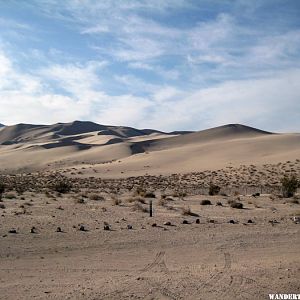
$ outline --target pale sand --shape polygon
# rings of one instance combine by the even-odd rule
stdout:
[[[173,210],[158,205],[158,200],[154,200],[154,218],[149,218],[147,213],[132,210],[133,204],[126,202],[127,195],[118,196],[125,201],[119,206],[113,206],[109,196],[105,196],[105,201],[87,200],[86,204],[76,204],[72,195],[50,198],[40,194],[25,193],[23,197],[27,200],[14,199],[5,199],[6,210],[1,212],[0,223],[0,299],[208,299],[268,299],[268,293],[300,293],[300,275],[299,252],[300,243],[299,224],[292,223],[291,216],[299,212],[298,204],[285,204],[283,199],[271,200],[267,197],[240,197],[246,209],[239,210],[228,207],[227,200],[219,196],[202,196],[186,197],[184,201],[176,198],[167,204]],[[195,224],[196,216],[182,216],[180,208],[187,205],[191,206],[192,212],[199,214],[201,224]],[[28,201],[33,206],[26,206],[26,214],[14,215],[23,210],[18,207]],[[213,206],[200,206],[200,200],[204,198],[212,200]],[[103,221],[111,225],[112,231],[103,231]],[[78,224],[84,224],[89,231],[85,232],[78,231]],[[32,226],[37,228],[37,234],[29,233]],[[17,234],[7,233],[13,227],[17,229]],[[215,206],[216,201],[221,201],[225,207]],[[57,226],[62,227],[63,233],[56,233]],[[227,222],[232,219],[238,223],[233,225]],[[270,220],[276,220],[280,223],[272,225]],[[173,226],[162,225],[169,220]],[[192,224],[182,224],[183,219],[187,220]],[[246,223],[250,218],[255,224]],[[132,230],[127,229],[128,224],[133,226]],[[208,223],[213,219],[217,224]],[[155,222],[159,227],[151,226]]]

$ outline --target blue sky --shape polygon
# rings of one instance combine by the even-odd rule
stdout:
[[[241,123],[274,131],[300,131],[300,1],[294,0],[147,0],[105,0],[100,1],[84,0],[0,0],[0,123],[8,124],[23,123],[42,123],[69,122],[75,120],[89,120],[104,124],[125,125],[141,128],[154,128],[168,131],[175,130],[198,130],[229,123]]]

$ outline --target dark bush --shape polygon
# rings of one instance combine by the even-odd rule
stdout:
[[[199,203],[202,205],[211,205],[212,204],[210,200],[204,199],[206,200],[203,200]]]
[[[156,195],[152,192],[146,192],[145,194],[145,198],[156,198]]]
[[[258,191],[257,193],[253,193],[252,196],[255,197],[259,197],[260,195],[260,193]]]
[[[4,183],[0,182],[0,195],[4,193],[5,191],[5,187]]]
[[[68,180],[64,179],[64,180],[57,181],[53,186],[53,190],[54,190],[60,193],[66,193],[70,192],[70,191],[72,187],[72,185]]]
[[[243,209],[243,204],[239,202],[233,201],[232,203],[231,201],[230,207],[233,208],[239,209]]]
[[[300,184],[300,181],[295,177],[297,176],[293,175],[290,177],[285,176],[285,177],[281,179],[282,187],[283,198],[284,197],[289,198],[294,196],[295,193]]]
[[[210,184],[209,189],[209,195],[218,195],[220,191],[220,187],[216,185],[212,184]]]
[[[299,204],[299,200],[295,199],[290,199],[292,200],[288,200],[288,203],[295,204]]]

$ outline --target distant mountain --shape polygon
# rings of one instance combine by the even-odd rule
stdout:
[[[6,126],[4,125],[0,123],[0,128]]]

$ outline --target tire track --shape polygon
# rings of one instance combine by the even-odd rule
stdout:
[[[151,272],[157,268],[160,273],[161,271],[163,276],[169,274],[169,270],[165,262],[165,251],[158,251],[155,256],[152,262],[149,263],[143,268],[133,275],[133,277],[126,280],[122,282],[120,287],[120,282],[116,280],[114,284],[115,290],[108,294],[110,298],[115,297],[120,297],[123,293],[131,290],[134,291],[137,283],[136,282],[140,276],[144,276],[143,277],[143,281],[147,283],[158,292],[165,296],[175,300],[180,299],[180,296],[175,293],[171,292],[167,287],[163,286],[163,284],[154,280],[150,278],[151,276]],[[149,273],[148,277],[144,277],[148,275]],[[151,292],[148,294],[151,295]]]
[[[200,286],[200,288],[208,289],[209,287],[211,288],[215,287],[222,278],[228,273],[231,268],[231,266],[232,262],[230,253],[226,253],[228,252],[224,253],[224,266],[222,270],[223,271],[220,271],[211,276],[207,281],[203,282]]]
[[[156,255],[154,261],[151,263],[147,265],[141,270],[140,274],[141,274],[150,270],[151,270],[157,266],[161,267],[165,272],[169,272],[169,271],[164,260],[165,252],[166,251],[159,251]]]

